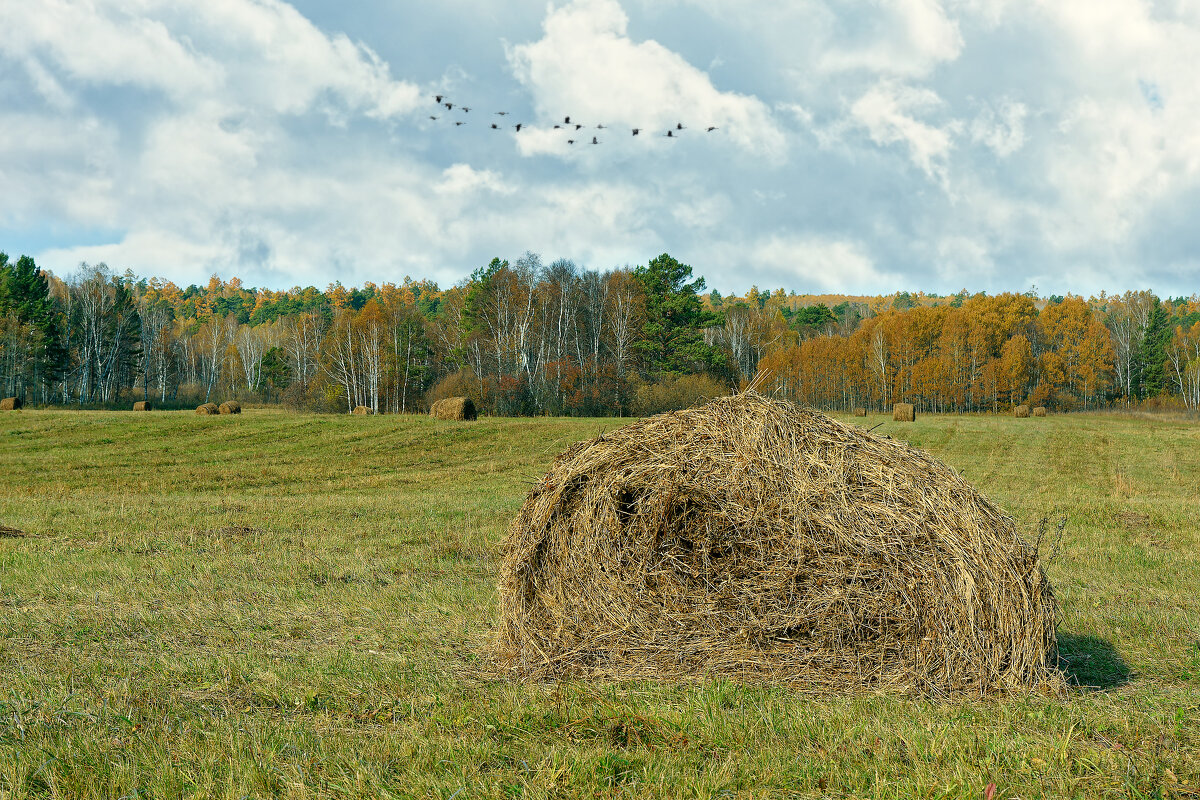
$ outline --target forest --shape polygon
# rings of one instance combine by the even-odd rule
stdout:
[[[144,398],[174,408],[226,397],[333,413],[364,405],[382,413],[421,412],[438,398],[467,393],[490,415],[639,415],[680,407],[744,386],[762,369],[766,390],[822,409],[885,408],[900,400],[934,412],[1003,411],[1024,402],[1063,411],[1135,404],[1195,411],[1200,405],[1200,296],[1161,299],[1148,290],[1117,295],[1037,297],[1037,292],[948,295],[903,292],[877,297],[822,296],[752,287],[742,296],[723,296],[667,253],[638,266],[598,272],[561,259],[548,264],[532,252],[512,261],[495,259],[448,289],[427,281],[283,289],[247,288],[236,278],[185,287],[85,263],[64,278],[39,268],[32,258],[0,256],[0,392],[32,404],[113,407]]]

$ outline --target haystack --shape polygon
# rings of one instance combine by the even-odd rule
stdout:
[[[152,409],[151,405],[149,401],[138,401],[133,404],[133,411],[151,411]]]
[[[915,405],[906,403],[898,403],[893,405],[893,421],[911,422],[915,422]]]
[[[866,409],[862,407],[856,407],[853,413],[855,417],[866,417],[867,413]]]
[[[513,677],[596,677],[606,679],[672,679],[704,675],[830,689],[886,689],[955,694],[1062,681],[1055,667],[1055,600],[1034,548],[1021,539],[1013,521],[953,470],[912,446],[780,401],[746,393],[716,399],[698,408],[647,418],[566,450],[529,494],[506,536],[500,586],[500,621],[493,657]]]
[[[0,400],[0,410],[17,410],[23,407],[23,401],[17,397],[9,397]]]
[[[197,407],[196,414],[203,415],[216,415],[220,413],[218,405],[210,402],[209,403],[205,403]]]
[[[219,414],[240,414],[242,410],[239,402],[235,400],[230,400],[222,403],[219,407]]]
[[[1047,417],[1047,409],[1043,406],[1039,406],[1032,409],[1032,415],[1035,417]]]
[[[475,406],[472,400],[467,397],[451,397],[434,402],[429,413],[436,418],[446,420],[473,420],[477,418]]]
[[[1028,405],[1016,405],[1013,410],[1014,416],[1018,418],[1028,418],[1030,415],[1030,409]]]
[[[372,415],[375,413],[373,409],[368,406],[360,405],[354,408],[351,413],[355,415]]]

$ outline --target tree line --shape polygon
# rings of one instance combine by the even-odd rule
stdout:
[[[86,263],[64,279],[42,270],[27,255],[13,261],[0,252],[0,391],[40,404],[111,405],[143,398],[178,407],[226,396],[331,412],[363,405],[388,414],[421,411],[439,397],[469,393],[488,414],[612,415],[641,414],[687,405],[744,385],[762,370],[769,390],[810,405],[837,410],[907,401],[929,411],[999,411],[1024,402],[1065,410],[1149,401],[1200,409],[1200,298],[1161,299],[1146,290],[1116,296],[1038,298],[1035,293],[928,295],[903,292],[884,297],[811,299],[781,290],[724,297],[667,253],[638,266],[597,272],[562,259],[546,264],[533,252],[512,261],[496,259],[445,290],[428,281],[268,290],[245,287],[236,279],[186,287]]]

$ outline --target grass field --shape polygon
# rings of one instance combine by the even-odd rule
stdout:
[[[914,426],[885,422],[877,432],[905,437],[951,464],[1031,530],[1042,516],[1065,515],[1068,525],[1049,573],[1063,608],[1060,637],[1066,671],[1080,686],[1066,698],[1036,696],[953,702],[890,696],[837,697],[726,683],[518,685],[488,680],[480,655],[494,627],[498,543],[528,488],[564,446],[619,424],[613,420],[509,419],[450,424],[423,418],[320,416],[251,409],[238,417],[199,417],[191,413],[27,411],[0,415],[0,524],[24,530],[25,537],[0,536],[0,799],[35,797],[704,797],[980,797],[990,781],[1000,797],[1200,797],[1200,429],[1195,423],[1084,415],[1030,419],[922,416]]]

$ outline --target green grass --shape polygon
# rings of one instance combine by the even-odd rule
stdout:
[[[956,467],[1031,530],[1044,515],[1066,516],[1068,524],[1050,575],[1063,608],[1060,636],[1069,674],[1082,685],[1065,699],[1039,696],[952,702],[894,696],[821,696],[727,683],[517,685],[488,679],[480,653],[494,628],[498,542],[531,483],[567,444],[620,424],[613,420],[523,419],[454,424],[420,418],[317,416],[251,409],[239,417],[29,410],[0,416],[0,523],[27,531],[26,538],[0,538],[0,798],[51,797],[623,797],[980,797],[987,782],[998,784],[997,796],[1158,797],[1200,793],[1200,427],[1183,422],[1083,415],[1030,419],[922,416],[914,426],[887,422],[876,432],[905,437]]]

